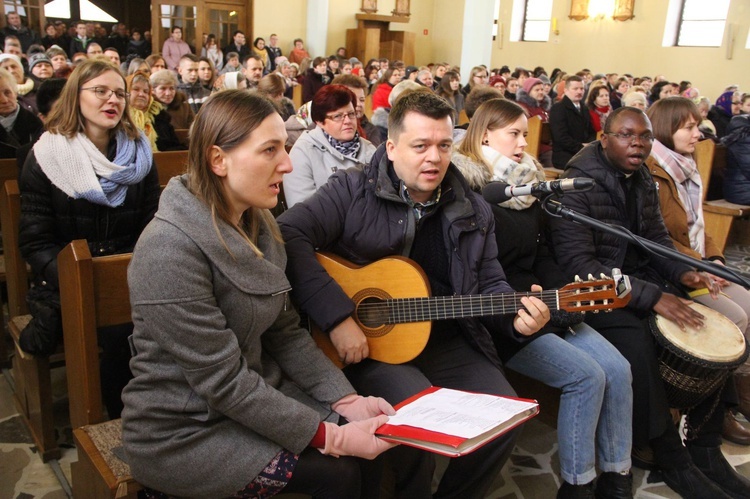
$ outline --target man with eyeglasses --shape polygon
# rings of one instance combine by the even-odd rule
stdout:
[[[583,79],[579,76],[573,75],[567,78],[564,91],[565,95],[561,101],[553,105],[549,112],[549,123],[553,146],[552,163],[554,167],[564,169],[570,158],[583,148],[583,145],[596,139],[596,133],[593,127],[587,106],[582,102],[585,92]]]
[[[718,396],[722,403],[737,399],[731,382],[721,393],[713,392],[690,411],[687,443],[685,447],[671,416],[648,319],[655,313],[681,326],[701,327],[705,317],[688,306],[687,291],[693,288],[705,288],[713,295],[719,292],[716,283],[706,275],[681,262],[654,255],[616,236],[554,217],[550,217],[553,250],[561,268],[568,273],[568,277],[608,274],[615,266],[631,277],[632,297],[627,307],[604,314],[588,314],[585,321],[611,342],[630,363],[633,376],[633,464],[643,467],[647,464],[660,468],[667,485],[685,498],[750,497],[750,481],[738,475],[721,456],[721,434],[724,410],[716,408]],[[568,162],[564,178],[592,177],[597,183],[591,191],[566,193],[560,200],[566,207],[603,222],[624,227],[639,236],[674,250],[661,215],[657,186],[644,163],[651,151],[654,138],[650,121],[641,109],[622,107],[614,111],[605,122],[602,139],[586,146]]]
[[[280,215],[279,223],[287,248],[287,275],[293,288],[292,296],[302,310],[329,335],[348,377],[359,393],[382,396],[394,405],[432,385],[499,395],[515,396],[502,371],[491,335],[499,335],[521,341],[541,328],[549,319],[549,309],[538,299],[521,298],[525,309],[518,314],[434,321],[425,349],[409,362],[390,364],[370,358],[367,339],[354,318],[354,303],[318,263],[313,248],[330,251],[361,266],[387,256],[398,255],[412,258],[423,268],[434,297],[511,291],[497,257],[494,219],[489,205],[472,191],[451,161],[453,141],[452,105],[431,92],[413,91],[401,94],[389,113],[388,140],[382,144],[366,167],[338,171],[313,196]],[[451,459],[433,495],[434,454],[402,445],[387,452],[386,462],[394,468],[395,497],[424,498],[482,498],[509,456],[519,431],[515,430],[501,436],[471,454]],[[380,490],[377,473],[363,473],[363,490],[370,493]]]

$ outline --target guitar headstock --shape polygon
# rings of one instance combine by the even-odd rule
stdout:
[[[579,312],[607,310],[625,307],[630,300],[631,285],[628,276],[622,274],[619,269],[614,268],[612,272],[612,278],[602,274],[598,280],[590,274],[585,282],[577,276],[575,282],[566,285],[558,290],[559,308],[569,312]]]

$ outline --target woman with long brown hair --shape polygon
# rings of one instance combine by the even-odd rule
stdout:
[[[359,462],[344,455],[371,458],[392,447],[372,434],[394,411],[385,400],[358,396],[345,377],[316,346],[307,331],[299,327],[299,317],[288,303],[291,287],[285,275],[286,256],[280,232],[269,210],[276,205],[282,179],[293,168],[284,147],[286,134],[283,122],[270,100],[243,90],[225,90],[210,97],[198,114],[191,133],[187,174],[171,180],[163,193],[159,211],[136,245],[128,275],[135,326],[132,342],[135,353],[132,363],[135,376],[124,392],[123,444],[133,477],[148,488],[147,497],[179,496],[184,497],[268,497],[282,491],[310,494],[315,497],[356,498],[360,493]],[[340,415],[351,422],[342,426],[337,425]]]

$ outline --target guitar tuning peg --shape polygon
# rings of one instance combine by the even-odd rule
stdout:
[[[606,279],[607,277],[604,273],[600,273],[600,278],[602,279]]]
[[[597,309],[597,310],[592,311],[594,312],[592,313],[597,314],[601,311]]]
[[[581,280],[580,276],[576,275],[574,279],[574,282],[582,282],[582,278]]]
[[[588,275],[588,280],[591,281],[595,280],[594,276],[590,273]]]

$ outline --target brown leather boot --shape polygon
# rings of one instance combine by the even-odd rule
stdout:
[[[738,407],[735,409],[742,414],[750,422],[750,373],[742,372],[736,372],[733,377],[737,391],[739,402]]]
[[[736,420],[734,416],[730,410],[726,410],[722,430],[722,437],[731,442],[741,445],[750,445],[750,431],[743,426],[740,422]]]

